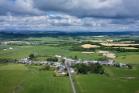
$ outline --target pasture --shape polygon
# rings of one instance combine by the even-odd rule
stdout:
[[[98,59],[102,57],[101,55],[95,53],[93,54],[84,54],[81,52],[76,51],[72,51],[68,50],[66,46],[64,47],[65,46],[61,47],[57,47],[45,45],[41,45],[37,46],[9,46],[14,48],[12,49],[14,50],[9,50],[3,51],[5,50],[0,50],[0,58],[7,59],[7,58],[12,59],[20,59],[26,57],[30,56],[28,55],[32,53],[40,57],[42,57],[37,59],[44,60],[45,60],[47,56],[62,55],[68,57],[72,57],[74,58],[76,56],[81,59],[97,60]]]
[[[139,91],[139,66],[135,66],[135,68],[131,70],[127,69],[117,68],[111,68],[107,67],[105,68],[107,72],[108,75],[99,75],[93,74],[83,75],[79,75],[75,76],[75,77],[77,88],[79,92],[80,93],[138,93]]]
[[[53,76],[53,72],[49,71],[39,71],[36,66],[27,66],[20,64],[0,64],[0,93],[71,93],[70,83],[69,82],[68,77],[55,77]]]
[[[35,60],[43,61],[47,59],[47,57],[58,55],[71,58],[77,58],[83,60],[98,60],[104,58],[104,56],[100,54],[93,50],[87,51],[79,51],[71,50],[71,47],[77,47],[78,49],[77,45],[83,44],[80,42],[86,42],[90,41],[95,42],[100,42],[107,41],[112,39],[117,41],[121,38],[113,37],[115,38],[106,36],[104,37],[81,36],[79,37],[42,37],[36,38],[32,37],[24,39],[23,42],[26,41],[35,44],[25,45],[0,45],[0,59],[11,59],[15,60],[15,59],[19,60],[22,58],[27,57],[32,53],[36,56]],[[68,77],[55,77],[53,71],[39,71],[39,66],[18,64],[6,63],[0,63],[0,93],[72,93],[71,89],[70,84]],[[105,74],[103,75],[91,74],[83,75],[79,74],[75,76],[74,77],[74,81],[75,81],[78,92],[79,93],[139,93],[139,52],[124,52],[110,51],[116,54],[115,62],[134,64],[132,69],[121,68],[109,67],[104,67],[105,69]],[[98,47],[97,45],[85,45],[85,48],[93,48]]]
[[[124,53],[117,53],[116,63],[117,62],[125,63],[134,64],[139,64],[139,53],[137,52],[126,52]]]

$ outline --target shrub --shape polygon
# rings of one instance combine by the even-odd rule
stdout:
[[[47,58],[47,61],[51,61],[56,62],[58,61],[58,58],[56,57],[51,57]]]
[[[50,66],[48,65],[43,65],[42,68],[41,66],[39,70],[48,70],[49,71],[50,70]]]

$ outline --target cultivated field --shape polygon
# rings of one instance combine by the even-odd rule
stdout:
[[[69,82],[68,77],[55,77],[53,76],[53,72],[49,71],[39,71],[36,66],[28,66],[17,64],[0,64],[0,93],[71,93],[70,83]]]
[[[132,70],[117,68],[111,68],[107,67],[105,68],[107,72],[107,75],[99,75],[93,74],[83,75],[79,75],[75,76],[76,83],[79,93],[138,93],[139,91],[139,66],[137,66]]]
[[[83,54],[82,52],[76,51],[72,51],[68,50],[68,48],[66,46],[64,47],[65,46],[61,47],[50,46],[46,45],[47,46],[42,45],[40,46],[9,46],[14,48],[12,49],[14,50],[9,50],[3,51],[5,50],[0,50],[0,58],[2,59],[6,58],[13,59],[20,59],[24,57],[26,57],[30,54],[33,53],[39,56],[44,56],[40,58],[42,59],[39,58],[37,59],[44,60],[47,58],[45,57],[52,56],[53,56],[57,54],[57,55],[61,55],[69,57],[73,57],[77,56],[78,58],[85,59],[89,59],[93,60],[93,59],[95,60],[101,58],[102,56],[98,54],[90,54],[92,55]]]
[[[117,56],[116,61],[119,62],[124,63],[135,64],[139,64],[139,53],[137,52],[127,52],[123,53],[117,53]]]
[[[106,46],[110,46],[123,47],[134,46],[138,46],[139,44],[132,44],[120,43],[101,43],[102,45]]]
[[[139,93],[139,53],[138,49],[133,46],[132,47],[128,45],[118,44],[116,46],[126,49],[128,50],[121,51],[124,49],[120,50],[110,47],[115,45],[111,45],[101,46],[101,44],[99,43],[108,42],[119,42],[123,40],[125,43],[125,39],[138,42],[138,37],[134,37],[102,36],[58,36],[56,37],[31,37],[25,38],[1,39],[0,44],[0,93],[72,93],[72,92],[69,80],[67,76],[63,77],[55,77],[54,75],[54,71],[41,71],[39,70],[40,66],[32,65],[26,65],[14,63],[11,63],[11,59],[12,60],[17,60],[13,62],[16,62],[21,59],[27,57],[31,54],[35,55],[34,61],[45,61],[50,57],[54,57],[55,55],[59,55],[70,58],[80,60],[92,60],[106,60],[110,59],[108,57],[112,56],[114,58],[110,58],[116,61],[114,62],[129,64],[134,67],[132,68],[134,69],[121,68],[115,67],[103,66],[105,70],[105,74],[101,75],[87,73],[86,75],[78,74],[74,76],[74,81],[76,84],[76,86],[78,93]],[[28,42],[26,46],[26,44],[18,44],[18,42],[15,42],[11,44],[3,44],[3,42],[8,42],[8,40],[14,42],[12,41]],[[108,51],[109,56],[105,56],[100,53],[97,52],[99,51]],[[7,63],[7,60],[10,60],[10,62]],[[5,63],[1,61],[6,60]]]
[[[87,48],[86,49],[92,48],[96,48],[100,46],[88,44],[85,44],[80,46],[83,48]]]

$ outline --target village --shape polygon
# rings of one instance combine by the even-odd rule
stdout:
[[[132,67],[127,64],[121,63],[119,63],[114,61],[115,55],[116,54],[110,53],[107,51],[99,51],[102,55],[107,57],[110,59],[101,61],[93,60],[82,60],[80,59],[76,60],[71,58],[64,57],[60,55],[55,55],[54,57],[58,59],[58,61],[57,62],[51,61],[34,61],[32,60],[28,57],[22,59],[17,62],[21,64],[36,65],[40,65],[49,66],[49,67],[54,69],[55,71],[56,76],[64,76],[68,75],[68,73],[66,65],[67,63],[71,74],[76,74],[77,72],[73,66],[77,64],[83,64],[87,65],[96,64],[100,64],[102,66],[108,66],[117,67],[124,68],[128,68]]]
[[[38,61],[30,59],[29,55],[28,57],[23,57],[25,58],[18,59],[18,63],[22,64],[35,65],[50,66],[48,67],[53,68],[56,74],[56,76],[65,76],[69,73],[67,71],[66,64],[64,63],[68,63],[68,67],[71,69],[69,69],[71,74],[76,74],[77,72],[75,68],[72,66],[75,66],[77,64],[83,64],[87,65],[98,64],[102,66],[121,67],[119,68],[132,68],[132,66],[128,64],[124,63],[122,63],[115,61],[117,55],[113,52],[109,50],[100,49],[101,46],[99,45],[107,46],[118,46],[118,48],[122,46],[124,46],[128,47],[132,44],[126,44],[125,42],[116,44],[113,44],[113,41],[112,39],[108,40],[106,38],[105,43],[101,43],[101,42],[99,43],[100,45],[91,44],[87,43],[85,43],[81,45],[80,46],[79,44],[80,48],[85,49],[80,53],[87,55],[96,54],[103,55],[101,56],[105,59],[99,60],[91,60],[83,59],[85,60],[78,58],[76,59],[69,57],[58,55],[51,56],[56,58],[59,60],[46,60],[42,61],[36,60]],[[6,45],[21,45],[25,44],[26,45],[33,45],[31,44],[36,45],[41,43],[35,42],[31,43],[27,41],[4,41],[6,42],[1,42],[1,44]],[[16,48],[12,47],[8,47],[3,49],[5,51],[9,50],[13,50]],[[97,49],[98,47],[98,50],[94,51],[95,50],[91,51],[89,50],[91,49]],[[134,45],[132,46],[137,45],[139,44],[133,44]],[[132,42],[127,42],[127,43],[131,43]],[[115,50],[116,47],[114,47]],[[109,44],[111,44],[112,42],[112,45]],[[97,40],[96,42],[98,42]]]

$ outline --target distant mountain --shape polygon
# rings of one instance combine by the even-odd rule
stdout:
[[[85,31],[87,32],[83,31],[85,32],[79,31],[72,32],[58,31],[1,31],[0,33],[0,37],[38,37],[53,36],[94,36],[105,35],[112,36],[119,35],[117,36],[124,35],[139,35],[139,32],[137,31],[124,31],[110,32],[89,32]]]

